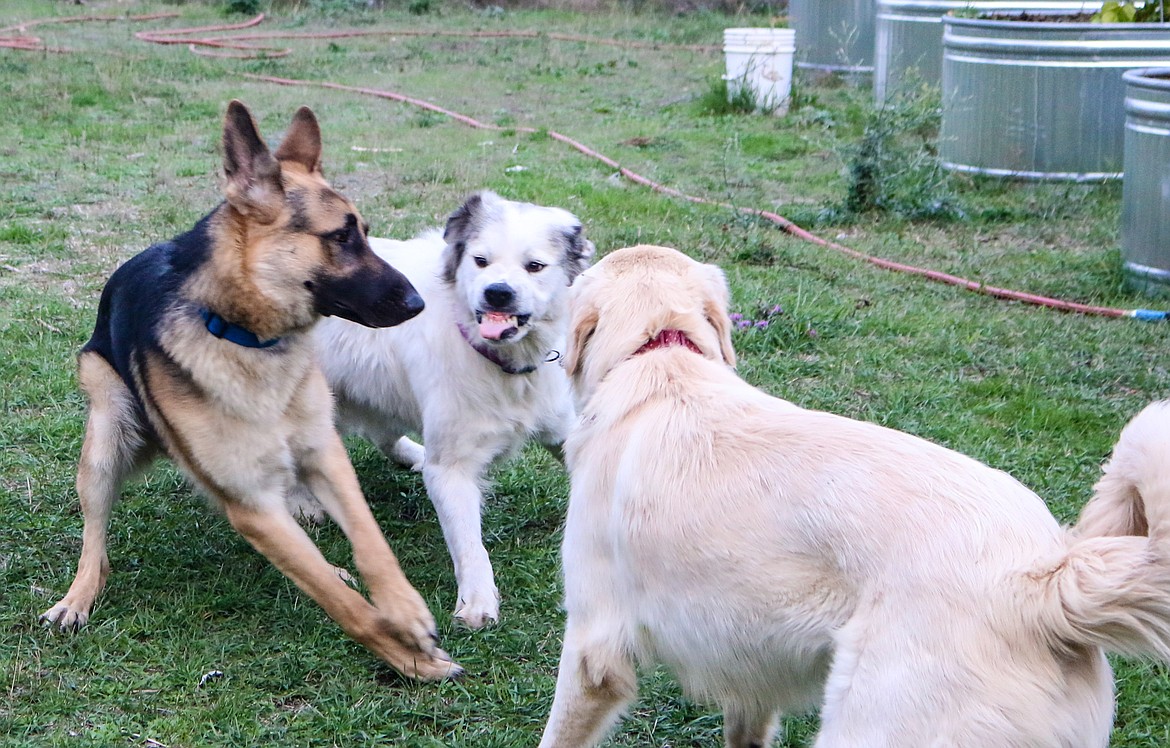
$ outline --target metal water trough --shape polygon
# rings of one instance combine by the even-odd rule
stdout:
[[[1122,74],[1129,68],[1170,66],[1170,24],[1021,21],[946,16],[943,20],[942,115],[939,153],[944,166],[953,170],[1024,179],[1094,181],[1121,177],[1123,167],[1124,89]]]
[[[1124,170],[1121,234],[1124,273],[1129,285],[1151,295],[1170,296],[1170,68],[1130,70],[1124,74],[1125,98]]]
[[[796,67],[824,73],[867,74],[873,73],[875,0],[789,0],[790,24],[796,35]]]
[[[1101,6],[1101,1],[1079,2],[1075,0],[877,0],[876,7],[874,64],[874,97],[879,103],[905,85],[920,84],[937,87],[941,84],[943,16],[952,11],[961,10],[978,13],[1007,13],[1025,11],[1044,13],[1053,12],[1096,12]]]

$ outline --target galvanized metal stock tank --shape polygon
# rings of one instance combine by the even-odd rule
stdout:
[[[867,75],[873,73],[875,0],[789,0],[790,25],[795,30],[797,67],[826,73],[830,72]]]
[[[877,0],[876,9],[874,65],[874,93],[879,103],[905,85],[926,85],[936,87],[941,84],[943,18],[948,13],[957,9],[976,13],[1009,13],[1027,10],[1039,13],[1062,12],[1096,12],[1103,3],[1066,0]]]
[[[1123,267],[1128,284],[1152,295],[1170,296],[1170,68],[1132,70],[1124,73],[1125,95],[1124,174],[1121,228]]]
[[[946,169],[1025,179],[1095,181],[1120,177],[1123,169],[1124,97],[1123,71],[1139,67],[1170,66],[1170,24],[1021,21],[946,16],[943,20],[942,117],[939,154]]]

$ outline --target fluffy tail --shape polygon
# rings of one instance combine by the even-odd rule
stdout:
[[[1170,400],[1150,404],[1123,429],[1104,472],[1072,533],[1071,547],[1060,565],[1047,574],[1062,610],[1052,631],[1065,643],[1094,645],[1122,654],[1156,657],[1170,663]]]
[[[1163,400],[1149,405],[1130,421],[1122,431],[1111,458],[1103,468],[1103,475],[1094,488],[1094,495],[1084,508],[1073,531],[1081,538],[1120,536],[1157,536],[1170,541],[1170,400]]]

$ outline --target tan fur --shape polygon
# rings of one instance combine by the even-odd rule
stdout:
[[[181,289],[182,304],[212,308],[265,339],[281,337],[280,347],[261,352],[211,336],[199,316],[188,309],[174,309],[159,326],[157,342],[135,351],[127,377],[140,396],[146,421],[140,421],[131,389],[101,354],[90,351],[80,356],[80,381],[91,405],[76,485],[86,521],[77,575],[66,596],[41,616],[65,630],[83,626],[107,578],[106,527],[121,484],[161,448],[224,512],[234,528],[314,600],[351,636],[406,676],[435,680],[461,671],[437,645],[433,619],[423,600],[405,577],[365,501],[333,422],[331,394],[316,364],[308,331],[318,316],[309,287],[312,280],[386,266],[376,259],[345,260],[341,251],[327,251],[322,237],[353,222],[357,209],[329,186],[320,172],[320,131],[310,110],[301,108],[282,146],[270,157],[245,108],[233,101],[224,125],[226,203],[210,218],[211,255],[208,262],[186,280]],[[300,483],[313,493],[351,541],[356,565],[370,593],[370,602],[345,584],[291,515],[286,500]],[[288,196],[295,192],[302,196],[294,206]]]
[[[563,547],[567,620],[555,698],[541,747],[595,746],[632,695],[637,661],[665,662],[690,694],[723,706],[728,747],[761,748],[773,739],[780,715],[819,707],[822,718],[816,748],[935,746],[1018,748],[1100,748],[1109,742],[1113,686],[1104,651],[1170,658],[1170,402],[1151,405],[1125,428],[1079,527],[1061,528],[1038,497],[1002,471],[904,433],[794,405],[753,389],[731,371],[725,287],[718,270],[657,246],[615,251],[578,279],[571,294],[570,347],[566,358],[582,413],[565,446],[572,484]],[[665,329],[681,330],[702,353],[680,345],[639,350]]]

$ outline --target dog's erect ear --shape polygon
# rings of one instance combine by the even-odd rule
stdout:
[[[284,197],[279,164],[269,151],[249,110],[238,99],[229,103],[225,118],[223,137],[225,187],[224,192],[227,202],[238,211],[261,223],[268,223],[276,219],[283,204]]]
[[[568,243],[568,248],[566,252],[566,271],[570,285],[576,277],[588,267],[595,250],[594,244],[585,238],[582,225],[578,224],[565,231],[565,236]]]
[[[729,294],[726,278],[722,270],[714,265],[703,265],[706,275],[703,304],[705,317],[716,333],[719,343],[721,355],[725,363],[732,367],[736,366],[737,360],[731,337],[732,326],[728,310]]]
[[[287,134],[275,154],[277,161],[289,161],[303,165],[311,173],[320,173],[322,144],[319,124],[313,112],[306,106],[302,106],[295,113]]]
[[[584,278],[575,285],[570,297],[570,311],[569,330],[566,353],[563,362],[563,366],[567,374],[572,377],[578,374],[583,364],[584,349],[597,327],[599,320],[599,310],[594,302],[588,288],[588,278]]]

